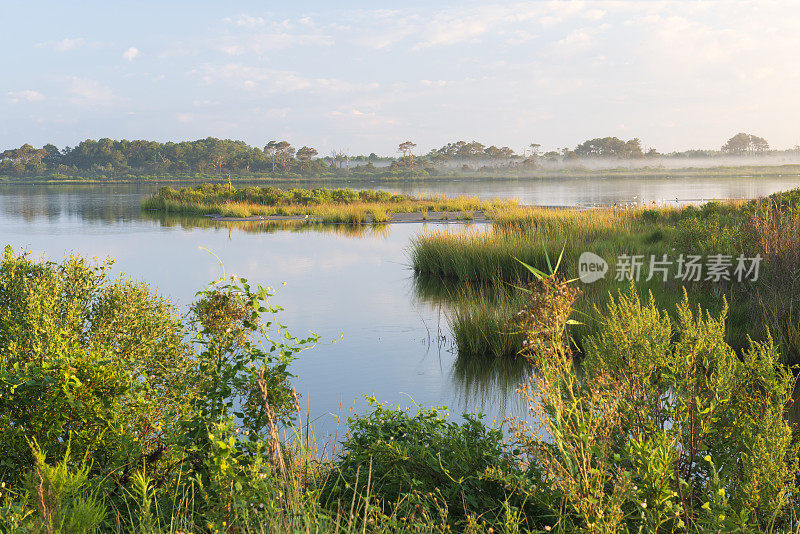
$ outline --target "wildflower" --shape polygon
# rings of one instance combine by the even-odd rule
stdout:
[[[724,497],[725,495],[725,489],[723,488],[719,488],[717,492],[718,495]]]
[[[710,455],[706,455],[704,458],[705,461],[711,464],[712,460]]]
[[[648,508],[647,507],[647,506],[646,502],[642,502],[641,504],[640,502],[640,506],[644,509]]]
[[[710,510],[710,504],[709,502],[706,502],[700,507],[707,510]]]

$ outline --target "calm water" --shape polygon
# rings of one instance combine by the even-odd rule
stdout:
[[[336,414],[363,409],[365,393],[394,404],[448,405],[454,412],[481,410],[492,420],[521,411],[512,389],[526,371],[505,362],[462,361],[455,353],[442,306],[417,295],[406,255],[410,239],[425,228],[426,224],[404,224],[356,232],[337,227],[323,231],[280,229],[257,224],[213,223],[191,219],[163,219],[140,212],[139,200],[157,186],[108,185],[100,186],[0,186],[0,247],[10,243],[16,250],[28,250],[34,255],[60,260],[66,252],[115,259],[114,271],[151,284],[186,310],[196,291],[222,274],[219,261],[202,247],[217,255],[226,271],[280,289],[273,302],[286,308],[281,320],[294,333],[317,332],[322,344],[304,353],[294,367],[297,388],[323,432],[335,430]],[[771,179],[565,180],[448,181],[401,183],[383,189],[405,192],[436,192],[494,197],[515,197],[528,204],[581,206],[630,202],[635,196],[648,202],[666,199],[747,198],[800,186],[800,178]],[[352,182],[349,187],[376,187],[368,182]]]

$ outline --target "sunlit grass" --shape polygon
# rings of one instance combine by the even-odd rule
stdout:
[[[424,219],[428,212],[443,212],[442,219],[448,219],[450,213],[458,214],[452,218],[471,220],[475,211],[480,211],[493,216],[518,206],[515,200],[484,200],[469,196],[450,197],[441,195],[412,196],[408,195],[394,195],[381,191],[365,191],[317,189],[312,190],[294,189],[286,191],[273,188],[250,188],[240,189],[224,186],[205,184],[194,188],[183,188],[179,190],[164,188],[141,202],[144,209],[170,213],[205,215],[211,214],[233,218],[284,216],[310,216],[327,223],[361,224],[366,222],[381,223],[390,222],[393,213],[421,213]]]

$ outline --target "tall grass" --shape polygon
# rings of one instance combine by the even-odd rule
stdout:
[[[625,254],[643,255],[646,263],[652,257],[659,259],[665,254],[674,264],[680,254],[707,256],[715,254],[752,257],[762,254],[761,281],[722,281],[717,283],[705,280],[685,282],[675,279],[673,270],[665,283],[657,277],[646,281],[649,266],[645,263],[637,289],[643,297],[652,291],[660,306],[673,310],[684,284],[697,302],[717,313],[727,304],[730,320],[726,324],[729,342],[736,347],[747,347],[749,336],[764,340],[768,329],[779,338],[791,361],[800,358],[800,314],[795,303],[800,297],[800,272],[798,268],[798,193],[790,192],[783,195],[749,202],[712,202],[699,207],[665,208],[640,208],[624,210],[561,210],[509,208],[495,215],[493,228],[455,231],[446,228],[427,230],[412,240],[409,258],[414,271],[420,276],[452,280],[462,284],[493,284],[523,279],[528,274],[519,260],[547,272],[548,261],[563,251],[561,272],[570,278],[578,276],[578,259],[583,252],[591,252],[603,258],[610,266],[605,278],[587,286],[575,307],[585,325],[574,330],[579,343],[583,335],[594,332],[603,319],[595,310],[604,307],[609,295],[627,287],[628,281],[614,279],[616,259]]]
[[[491,287],[469,284],[459,290],[453,299],[454,303],[446,313],[455,342],[460,356],[476,356],[515,357],[523,350],[523,334],[514,322],[515,315],[522,309],[523,301],[519,292],[509,286],[501,285]]]
[[[174,189],[166,186],[142,201],[142,209],[162,212],[204,215],[213,214],[225,217],[240,218],[255,216],[290,216],[309,215],[322,222],[360,224],[367,222],[382,223],[391,221],[391,213],[458,212],[462,218],[469,219],[474,211],[482,211],[486,213],[498,213],[516,206],[516,200],[483,200],[470,196],[449,197],[441,195],[412,196],[408,195],[392,195],[383,191],[362,190],[357,192],[350,189],[298,189],[282,190],[270,187],[261,188],[251,187],[240,189],[222,185],[204,184],[193,188]]]

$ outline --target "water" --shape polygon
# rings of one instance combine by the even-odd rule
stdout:
[[[216,223],[192,218],[164,218],[140,212],[139,202],[155,185],[30,186],[0,185],[0,244],[58,261],[67,253],[115,259],[114,272],[147,282],[186,310],[197,291],[222,274],[221,260],[226,271],[279,289],[272,302],[285,307],[281,320],[298,336],[313,330],[322,337],[320,345],[303,353],[294,366],[295,384],[322,433],[336,430],[338,414],[345,417],[364,408],[363,395],[375,395],[379,400],[406,406],[414,403],[449,406],[452,412],[484,411],[491,422],[523,410],[512,389],[528,370],[501,362],[463,361],[455,353],[442,304],[417,296],[406,253],[412,237],[426,228],[426,224],[403,224],[355,232],[343,227],[329,227],[325,231],[280,229],[259,224]],[[401,182],[380,188],[397,192],[435,192],[493,197],[516,197],[528,204],[581,206],[667,198],[748,198],[798,186],[798,177],[754,179],[599,179]],[[349,187],[377,187],[371,182],[350,182]]]

